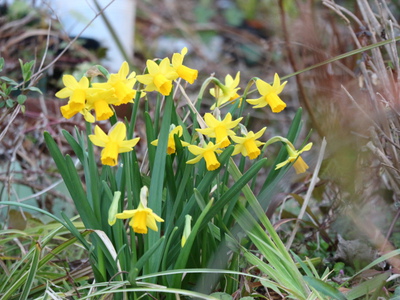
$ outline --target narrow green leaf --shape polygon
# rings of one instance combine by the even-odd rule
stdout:
[[[20,298],[21,300],[28,299],[28,297],[35,279],[36,273],[38,269],[40,255],[41,253],[41,247],[38,242],[35,245],[35,249],[32,261],[30,266],[29,273],[26,279]]]
[[[347,300],[352,300],[366,295],[372,292],[376,289],[382,287],[382,286],[390,276],[390,272],[385,272],[366,281],[365,281],[358,285],[354,287],[349,291],[345,294]]]
[[[344,300],[348,299],[338,290],[332,286],[325,282],[321,280],[314,277],[304,276],[304,280],[313,288],[320,293],[325,295],[329,297],[331,297],[331,299]]]
[[[81,163],[82,164],[83,164],[84,156],[84,152],[81,146],[80,145],[70,133],[65,130],[62,130],[62,132],[69,145],[70,145],[72,149],[77,156]]]
[[[136,263],[132,265],[130,270],[129,272],[128,279],[131,284],[134,284],[137,276],[141,271],[146,262],[150,259],[157,249],[159,249],[162,243],[165,242],[165,236],[162,236],[156,243],[151,246],[149,250],[148,250],[138,259]]]
[[[185,245],[184,246],[181,250],[175,264],[174,269],[180,269],[185,267],[194,242],[198,233],[204,218],[207,214],[213,204],[213,200],[210,200],[209,202],[200,215],[193,227],[189,236],[186,241]],[[173,287],[179,288],[181,285],[181,281],[182,275],[178,275],[174,277],[173,283]]]
[[[166,152],[168,141],[168,137],[171,118],[172,111],[174,108],[172,93],[170,95],[165,97],[165,108],[162,120],[161,128],[153,167],[151,171],[151,182],[149,190],[148,206],[158,215],[162,215],[162,199],[164,183],[166,159]],[[159,247],[156,255],[151,256],[148,262],[148,269],[145,270],[150,273],[158,271],[159,266],[161,261],[163,248]],[[147,250],[160,239],[160,232],[151,231],[148,235],[147,244]]]

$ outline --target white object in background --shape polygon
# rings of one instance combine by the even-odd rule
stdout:
[[[116,0],[113,2],[110,0],[96,0],[102,9],[112,2],[104,11],[106,17],[112,26],[128,56],[133,59],[134,45],[134,27],[136,7],[136,0]],[[75,36],[79,34],[95,16],[99,11],[96,7],[93,0],[53,0],[48,3],[54,11],[67,34],[71,36]],[[107,47],[107,55],[105,61],[101,62],[112,72],[116,72],[119,68],[125,59],[114,40],[103,19],[102,16],[98,16],[94,21],[84,32],[81,36],[87,38],[92,38],[98,41],[102,47]]]

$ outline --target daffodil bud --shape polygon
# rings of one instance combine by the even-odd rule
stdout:
[[[192,217],[190,215],[186,215],[185,218],[185,225],[181,241],[181,247],[183,248],[187,240],[190,235],[191,231],[191,223]]]
[[[120,191],[116,191],[115,193],[114,191],[114,196],[110,207],[108,213],[108,222],[110,226],[114,225],[116,221],[116,215],[118,212],[118,204],[120,199],[121,193]]]

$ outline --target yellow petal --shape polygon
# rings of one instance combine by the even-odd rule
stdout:
[[[109,136],[110,140],[117,141],[123,141],[126,137],[126,127],[124,123],[122,122],[118,122],[110,129]]]
[[[286,160],[276,165],[276,166],[275,170],[279,169],[286,165],[291,161],[288,160],[290,159]]]
[[[127,140],[119,142],[119,153],[123,153],[128,152],[133,150],[133,146],[134,148],[139,141],[140,139],[138,136],[138,138]]]
[[[63,84],[68,88],[72,89],[78,88],[78,83],[75,78],[71,75],[64,75],[62,78]]]
[[[136,211],[137,210],[125,210],[121,213],[116,214],[116,218],[121,219],[125,219],[132,218],[134,215]]]

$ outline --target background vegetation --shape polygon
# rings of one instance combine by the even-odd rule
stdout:
[[[397,1],[270,0],[258,1],[168,1],[136,1],[135,48],[129,59],[133,66],[144,66],[146,59],[156,57],[162,58],[180,50],[182,41],[190,47],[190,53],[184,61],[199,70],[199,83],[213,73],[219,79],[240,70],[242,78],[272,78],[275,71],[289,82],[283,94],[288,105],[286,114],[272,114],[269,110],[245,111],[243,115],[251,115],[249,122],[255,132],[267,125],[270,135],[288,132],[300,105],[303,109],[304,124],[298,140],[304,140],[311,129],[310,139],[314,142],[314,149],[303,156],[310,166],[309,172],[299,176],[290,170],[274,189],[266,205],[266,215],[286,247],[301,267],[301,274],[327,283],[349,299],[397,299],[400,294],[398,287],[400,233],[399,127],[399,67],[398,42],[389,42],[399,36],[400,7]],[[98,64],[104,56],[104,47],[90,49],[83,40],[71,41],[47,5],[32,7],[31,1],[17,1],[15,5],[1,7],[0,23],[1,85],[0,114],[0,199],[4,202],[17,202],[39,208],[61,218],[63,212],[80,232],[84,230],[70,197],[45,143],[43,132],[48,131],[64,154],[76,155],[60,133],[63,129],[73,134],[75,128],[86,130],[82,118],[63,119],[59,111],[61,101],[53,96],[62,87],[61,78],[62,74],[83,74],[89,66]],[[7,299],[23,297],[39,298],[43,293],[62,292],[69,297],[92,297],[90,288],[94,275],[89,263],[87,249],[65,228],[54,223],[48,215],[2,204],[0,214],[0,294]],[[274,292],[268,284],[252,277],[267,274],[256,259],[263,256],[263,245],[252,242],[248,256],[243,254],[237,262],[242,273],[235,274],[236,290],[217,287],[215,297],[273,299]],[[318,291],[321,299],[340,297],[333,290],[310,279],[310,285]],[[323,137],[327,143],[324,157],[314,187],[310,189]],[[43,266],[35,273],[28,273],[21,282],[17,277],[34,265]],[[280,149],[271,147],[266,156],[275,157]],[[189,95],[198,90],[199,86],[195,84],[185,90]],[[204,98],[203,109],[212,105],[213,98]],[[145,156],[145,148],[137,148],[138,160]],[[257,178],[263,178],[268,172],[268,168],[262,168]],[[138,130],[145,130],[144,120],[138,119]],[[258,193],[262,187],[261,179],[253,186]],[[1,285],[2,279],[14,276],[13,281]],[[367,47],[378,43],[387,43],[379,47]],[[118,115],[123,117],[124,109]]]

